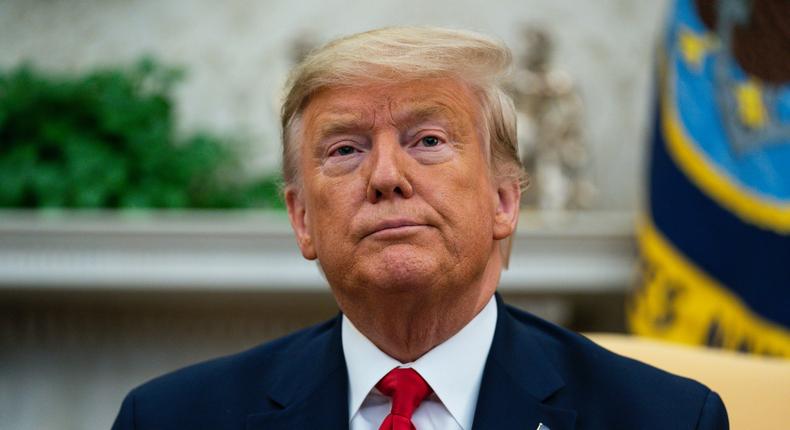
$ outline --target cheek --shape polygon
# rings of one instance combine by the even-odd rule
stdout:
[[[437,209],[446,219],[451,226],[460,230],[462,234],[471,235],[478,231],[485,232],[492,229],[494,210],[493,192],[486,176],[480,174],[474,169],[454,169],[452,174],[439,174],[435,172],[429,176],[430,181],[425,185],[426,189],[425,193],[431,196],[431,205]],[[466,230],[470,228],[474,228],[474,233]]]
[[[463,196],[466,200],[470,200],[470,204],[490,206],[491,202],[490,195],[491,197],[493,188],[489,176],[489,170],[486,162],[480,155],[467,158],[466,162],[457,166],[454,178],[449,182],[454,188],[455,195]]]
[[[340,180],[339,178],[327,178],[320,184],[315,184],[308,194],[312,196],[307,205],[308,215],[314,227],[313,231],[316,241],[320,241],[321,236],[328,236],[337,237],[347,233],[349,223],[359,208],[359,204],[364,198],[364,188],[360,186],[359,181]]]

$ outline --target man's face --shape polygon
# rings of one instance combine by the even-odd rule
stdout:
[[[512,182],[506,186],[506,202],[502,201],[502,189],[490,173],[488,151],[482,140],[483,130],[477,101],[468,86],[451,79],[430,79],[399,84],[325,89],[314,95],[302,114],[301,135],[295,137],[299,152],[302,190],[291,187],[286,193],[289,212],[303,255],[309,259],[317,258],[342,307],[342,300],[385,294],[413,293],[426,297],[460,293],[452,289],[476,288],[492,256],[497,250],[495,240],[509,236],[515,227],[519,188]]]

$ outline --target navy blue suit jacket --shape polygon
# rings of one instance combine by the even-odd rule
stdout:
[[[485,367],[474,420],[474,429],[536,429],[541,422],[551,430],[586,429],[695,429],[718,430],[729,428],[726,411],[718,395],[697,382],[671,374],[605,350],[583,337],[504,304],[497,295],[498,317],[494,339]],[[238,354],[195,365],[155,379],[131,391],[125,399],[113,426],[114,430],[283,429],[343,429],[348,427],[348,378],[341,343],[341,318],[337,318]]]

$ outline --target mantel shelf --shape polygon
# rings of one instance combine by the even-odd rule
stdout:
[[[0,211],[0,289],[9,290],[198,290],[325,291],[327,286],[316,264],[303,259],[296,245],[285,213],[264,211],[107,212],[62,211],[58,212]],[[553,213],[526,212],[522,214],[508,271],[503,274],[500,287],[505,290],[532,292],[583,292],[624,291],[632,284],[636,258],[632,213],[590,211]]]

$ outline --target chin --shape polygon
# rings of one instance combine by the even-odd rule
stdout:
[[[429,288],[437,285],[439,280],[445,275],[448,269],[439,263],[438,257],[409,245],[394,245],[379,251],[373,255],[366,256],[364,263],[358,266],[360,270],[361,285],[383,292],[430,292]]]

